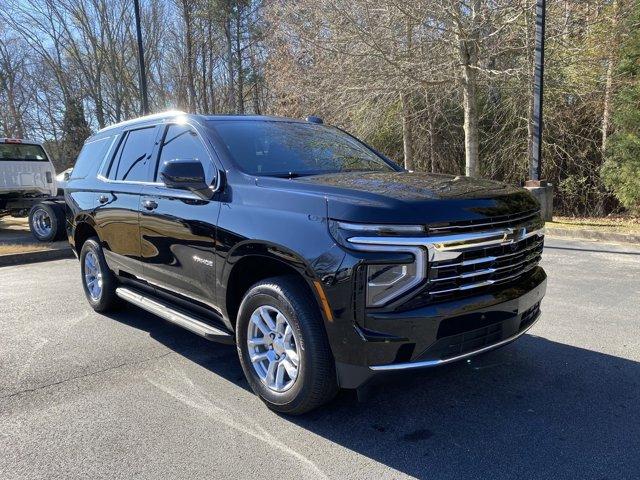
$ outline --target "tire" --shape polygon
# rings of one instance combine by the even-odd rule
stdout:
[[[114,275],[109,269],[105,260],[103,251],[97,238],[93,237],[86,240],[82,246],[80,255],[81,275],[84,292],[91,307],[98,312],[105,312],[116,309],[121,303],[115,292],[117,285],[117,281]],[[99,284],[99,290],[92,287],[91,278]],[[91,265],[97,266],[97,271],[98,275],[95,275],[96,269],[92,268]]]
[[[46,202],[42,202],[33,206],[29,212],[29,226],[32,234],[39,242],[51,242],[62,238],[66,233],[65,223],[66,222],[64,209],[54,203]]]
[[[244,296],[239,309],[236,330],[236,343],[240,360],[244,373],[251,388],[271,410],[283,413],[297,415],[307,412],[331,400],[338,391],[335,365],[324,326],[316,301],[308,290],[301,285],[298,279],[286,276],[265,279],[252,286]],[[256,328],[251,316],[263,308],[273,320],[278,318],[277,313],[282,313],[291,329],[289,336],[293,336],[295,349],[298,357],[297,374],[291,386],[282,391],[277,391],[267,385],[255,368],[266,370],[260,365],[266,365],[267,359],[256,368],[250,358],[250,348],[270,350],[276,357],[282,349],[282,343],[276,346],[276,339],[269,347],[265,346],[249,347],[247,340],[250,327],[256,332],[263,332]],[[281,361],[289,366],[293,365],[294,354],[287,356],[283,351]],[[289,369],[284,368],[282,382],[290,381]],[[254,349],[251,354],[258,355]]]

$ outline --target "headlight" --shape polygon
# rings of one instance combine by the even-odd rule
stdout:
[[[367,287],[366,292],[366,303],[368,307],[379,307],[387,304],[421,283],[426,276],[427,262],[426,250],[422,248],[420,241],[425,232],[424,227],[419,225],[374,225],[349,223],[330,220],[329,225],[330,232],[337,242],[347,248],[360,251],[383,253],[387,252],[400,253],[409,253],[413,255],[413,263],[368,264],[366,276]],[[414,245],[407,245],[409,237],[413,241]]]
[[[418,275],[416,262],[409,264],[368,265],[367,270],[367,284],[366,297],[368,306],[378,306],[383,305],[392,299],[415,285]]]

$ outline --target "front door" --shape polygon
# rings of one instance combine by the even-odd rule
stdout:
[[[165,128],[156,169],[155,184],[145,186],[141,195],[140,220],[141,252],[144,264],[144,275],[147,281],[162,290],[180,295],[218,310],[215,304],[215,280],[216,226],[220,208],[220,203],[215,196],[212,200],[204,200],[192,192],[168,188],[163,184],[159,174],[160,166],[166,161],[176,159],[197,159],[201,161],[209,184],[213,183],[217,173],[211,154],[195,128],[185,124],[169,124]]]

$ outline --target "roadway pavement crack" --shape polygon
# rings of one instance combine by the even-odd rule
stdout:
[[[124,367],[136,365],[139,365],[161,359],[170,355],[175,354],[172,350],[161,355],[136,361],[126,362],[84,374],[71,377],[62,380],[15,392],[0,397],[0,401],[27,393],[35,392],[46,388],[53,387],[73,381],[97,375]]]

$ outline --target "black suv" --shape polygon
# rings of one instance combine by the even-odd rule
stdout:
[[[69,239],[80,260],[83,283],[88,301],[96,311],[105,311],[125,300],[213,341],[236,343],[242,368],[252,389],[272,409],[293,414],[305,412],[331,399],[339,388],[358,388],[380,373],[441,365],[496,348],[522,336],[538,318],[547,275],[538,265],[543,247],[543,225],[537,203],[527,191],[497,182],[463,177],[408,172],[349,134],[311,117],[307,121],[259,116],[205,116],[171,112],[130,121],[101,130],[86,142],[64,191],[69,213]]]

